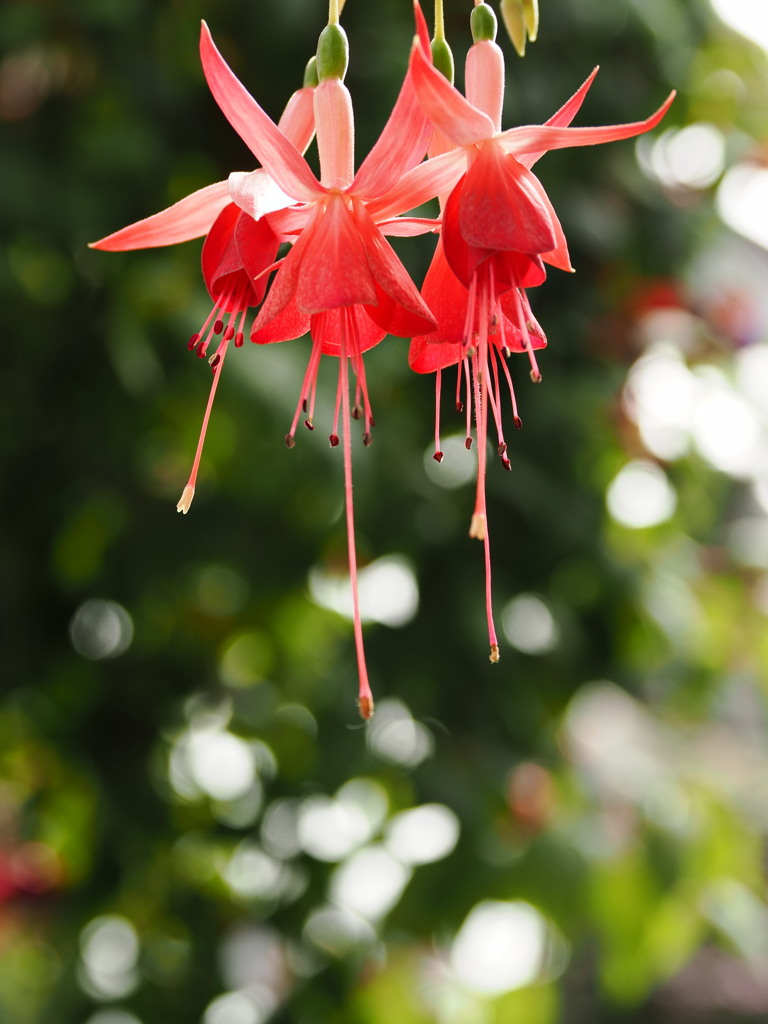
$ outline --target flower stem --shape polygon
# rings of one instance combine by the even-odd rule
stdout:
[[[339,0],[329,0],[329,14],[328,21],[329,25],[334,25],[339,23],[340,9]]]
[[[444,15],[443,6],[443,0],[435,0],[434,9],[434,38],[441,41],[445,41]]]

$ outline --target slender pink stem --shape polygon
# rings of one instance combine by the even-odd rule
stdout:
[[[344,474],[345,478],[345,502],[350,580],[352,590],[354,631],[359,679],[359,692],[358,705],[361,717],[366,720],[370,720],[374,711],[374,704],[369,682],[365,658],[359,602],[354,522],[351,435],[351,415],[349,391],[349,376],[347,342],[347,319],[344,311],[341,313],[340,387],[342,400]]]
[[[203,420],[192,468],[188,482],[177,505],[177,510],[186,514],[194,496],[195,486],[208,425],[219,381],[221,375],[228,346],[228,338],[222,342],[219,351],[219,360],[213,370],[213,379]]]

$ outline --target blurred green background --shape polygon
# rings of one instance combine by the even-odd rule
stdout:
[[[768,923],[763,861],[768,820],[768,256],[768,59],[765,51],[720,20],[708,0],[541,0],[541,36],[521,62],[501,38],[509,62],[505,125],[545,120],[599,62],[603,66],[577,124],[619,123],[647,116],[674,86],[680,94],[660,130],[638,142],[549,154],[537,168],[568,234],[576,275],[553,272],[530,300],[550,339],[536,387],[522,358],[513,367],[525,428],[511,439],[512,474],[493,464],[488,489],[502,663],[487,663],[481,546],[466,539],[473,489],[461,418],[445,412],[446,462],[432,463],[433,380],[409,373],[406,340],[388,339],[366,357],[377,426],[374,446],[354,445],[359,552],[374,583],[365,638],[378,715],[366,730],[355,715],[356,671],[350,621],[332,609],[345,561],[341,456],[327,447],[337,368],[324,366],[317,430],[283,446],[309,350],[307,340],[232,353],[220,386],[193,511],[181,518],[174,509],[190,466],[211,374],[185,347],[211,308],[199,273],[199,243],[126,255],[88,251],[87,243],[253,162],[207,93],[196,51],[201,16],[236,72],[273,117],[297,85],[326,17],[321,1],[7,0],[0,10],[0,281],[5,335],[0,394],[2,476],[0,782],[0,1021],[15,1024],[357,1024],[725,1024],[768,1020]],[[404,72],[413,22],[406,0],[349,0],[345,14],[360,156],[378,135]],[[467,6],[447,0],[448,37],[460,68],[468,42]],[[417,281],[429,265],[429,240],[397,243]],[[764,3],[732,2],[748,28],[765,32]]]

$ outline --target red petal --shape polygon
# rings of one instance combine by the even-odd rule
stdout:
[[[446,261],[441,238],[440,238],[422,288],[422,296],[432,311],[437,321],[437,330],[431,334],[414,336],[409,351],[409,365],[418,373],[428,373],[456,363],[464,356],[463,336],[469,292],[452,272]]]
[[[529,253],[549,252],[555,248],[556,238],[549,214],[548,204],[542,201],[540,187],[531,173],[512,157],[505,156],[494,141],[484,144],[468,170],[461,192],[459,217],[462,235],[470,245],[497,250],[510,250]]]
[[[257,317],[251,332],[251,340],[256,343],[265,344],[295,339],[306,334],[310,327],[310,318],[308,314],[302,313],[297,308],[294,298],[280,312],[264,321],[261,326],[262,316]]]
[[[261,330],[278,316],[291,304],[296,305],[296,294],[301,273],[304,253],[312,235],[320,210],[315,209],[311,219],[283,261],[274,278],[266,298],[253,325],[252,338],[257,341],[262,341]],[[284,339],[265,335],[264,340],[275,341]],[[302,313],[306,317],[308,325],[308,314]],[[299,335],[287,335],[293,337]]]
[[[235,229],[242,213],[234,203],[230,203],[222,211],[211,228],[203,245],[201,259],[203,276],[211,297],[220,304],[223,312],[233,312],[251,304],[253,293],[235,242]],[[244,291],[247,295],[247,301],[244,300]]]
[[[348,346],[353,343],[357,353],[363,353],[380,342],[386,335],[386,331],[373,322],[362,307],[354,307],[344,310],[334,309],[315,314],[311,318],[310,328],[313,339],[321,344],[322,354],[340,356],[341,319],[344,315]],[[350,316],[354,321],[354,325],[350,328]]]
[[[230,201],[227,182],[217,182],[193,193],[166,209],[109,235],[93,244],[89,247],[107,251],[122,251],[150,247],[157,247],[174,244],[200,237],[206,234],[221,211]]]
[[[376,302],[367,304],[369,314],[374,321],[391,333],[405,337],[434,330],[435,321],[407,272],[389,244],[371,219],[362,203],[354,202],[353,215],[359,236],[362,241],[376,290]]]
[[[299,309],[310,314],[333,308],[374,304],[377,296],[374,280],[358,226],[342,195],[335,195],[330,197],[315,223],[303,257],[301,277],[298,282],[297,297]]]
[[[280,243],[266,220],[255,221],[245,213],[242,213],[235,227],[235,239],[239,256],[243,267],[248,277],[253,295],[251,304],[256,305],[262,301],[270,275],[262,272],[275,261]]]

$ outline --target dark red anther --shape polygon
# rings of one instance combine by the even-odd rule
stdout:
[[[457,401],[456,404],[456,409],[457,413],[462,413],[464,410],[464,405],[461,401]]]
[[[211,370],[215,371],[219,364],[221,360],[221,356],[217,353],[213,357],[210,362]]]
[[[302,410],[305,414],[306,413],[308,409],[308,403],[306,398],[305,397],[302,401]]]
[[[334,434],[329,435],[330,448],[334,448],[338,446],[340,442],[338,435]]]
[[[363,444],[367,447],[371,445],[373,439],[370,432],[365,432],[362,439],[363,440]]]
[[[230,341],[233,338],[235,333],[234,326],[231,324],[229,324],[224,332],[224,340]]]
[[[498,455],[501,457],[505,456],[507,449],[507,445],[504,441],[498,445]]]
[[[187,346],[190,351],[194,349],[197,344],[199,340],[199,334],[193,334],[190,338]]]
[[[314,425],[311,419],[309,418],[304,421],[304,423],[305,427],[311,431],[315,430],[314,429]]]
[[[444,458],[444,453],[441,451],[436,451],[433,455],[433,459],[438,463],[442,462]]]
[[[374,418],[371,416],[369,419],[370,428],[374,428],[376,425]]]
[[[213,326],[213,334],[218,335],[222,333],[224,326],[222,319],[217,319]]]
[[[234,343],[237,348],[242,347],[244,341],[244,337],[243,332],[238,332],[235,337]]]
[[[522,429],[523,424],[521,419],[519,415],[514,416],[514,424],[517,430]]]
[[[200,358],[204,358],[206,351],[206,344],[202,339],[198,344],[196,348],[196,355]]]
[[[293,449],[296,443],[293,435],[288,433],[285,437],[285,444],[288,449]]]
[[[471,449],[472,445],[472,438],[468,436],[465,441],[465,447],[468,451]]]
[[[351,409],[351,415],[354,420],[359,420],[363,412],[362,408],[358,403]]]
[[[511,471],[511,464],[509,459],[505,455],[502,459],[502,464],[503,468],[507,471]]]

